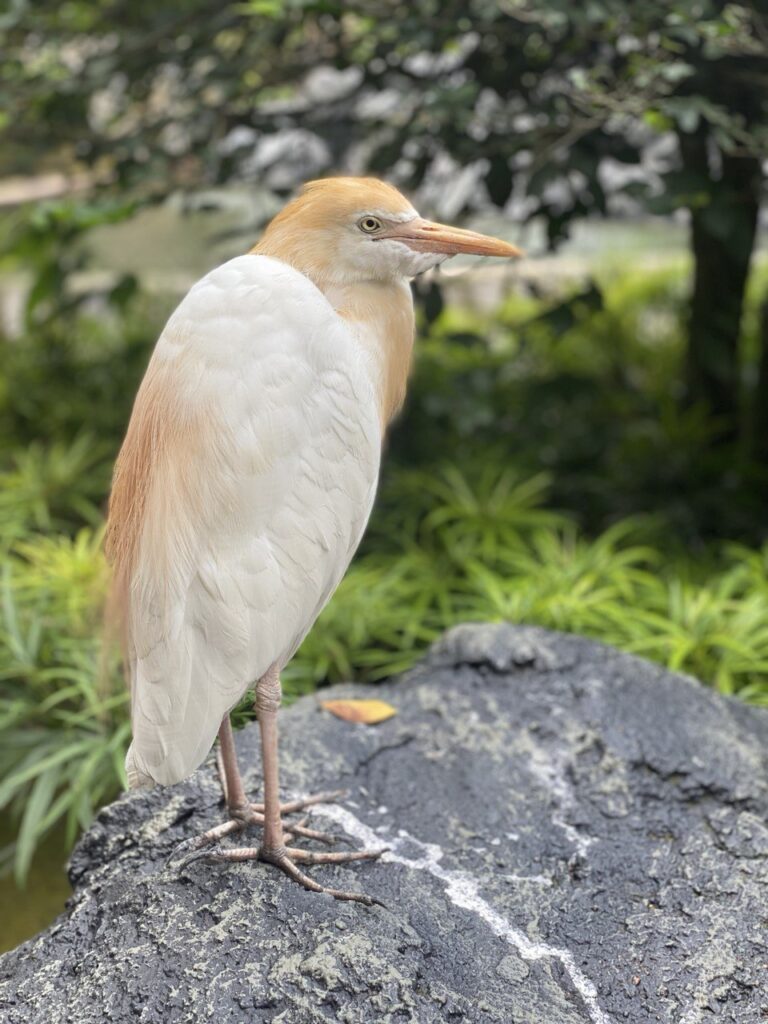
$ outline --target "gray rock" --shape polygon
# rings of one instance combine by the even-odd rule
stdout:
[[[307,893],[262,864],[165,866],[174,845],[222,819],[217,780],[211,762],[182,786],[125,796],[102,811],[71,857],[74,892],[67,912],[47,932],[0,959],[0,1019],[6,1024],[77,1022],[248,1022],[252,1024],[495,1022],[502,1024],[587,1024],[669,1022],[676,1024],[756,1024],[768,1014],[768,828],[768,714],[719,697],[690,680],[587,640],[529,628],[466,625],[448,633],[409,675],[375,690],[349,685],[334,688],[333,696],[376,695],[398,707],[399,715],[376,727],[346,724],[321,710],[316,698],[304,698],[283,714],[283,781],[287,794],[347,785],[352,793],[346,805],[317,809],[312,822],[344,833],[352,843],[387,843],[392,850],[379,864],[314,868],[316,878],[334,886],[364,889],[388,905],[369,909]],[[257,733],[251,726],[237,736],[242,764],[252,766],[247,782],[257,791]]]

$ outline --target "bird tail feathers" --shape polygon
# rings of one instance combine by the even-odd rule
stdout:
[[[155,780],[141,769],[137,763],[133,743],[128,750],[125,761],[125,766],[128,784],[128,788],[132,790],[137,789],[148,789],[153,788],[156,784]]]

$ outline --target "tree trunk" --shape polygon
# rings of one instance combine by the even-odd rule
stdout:
[[[690,175],[697,201],[691,204],[691,232],[694,266],[686,367],[687,398],[690,403],[703,404],[722,421],[722,440],[732,440],[737,436],[740,422],[741,388],[739,341],[744,296],[757,225],[761,167],[756,157],[721,154],[722,172],[715,181],[710,169],[708,140],[705,132],[679,135],[684,168]]]
[[[759,336],[760,348],[758,377],[753,406],[754,410],[752,438],[753,438],[752,453],[755,459],[768,467],[768,297],[766,297],[761,307],[759,329]]]

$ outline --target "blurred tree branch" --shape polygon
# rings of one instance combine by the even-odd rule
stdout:
[[[736,429],[742,404],[738,338],[742,288],[755,236],[742,223],[744,210],[755,210],[765,192],[761,165],[768,151],[768,15],[763,6],[720,0],[594,0],[584,7],[567,0],[421,0],[412,4],[391,0],[245,0],[221,4],[200,0],[163,2],[17,0],[0,19],[0,45],[6,57],[0,68],[0,173],[61,169],[96,171],[103,188],[147,201],[176,190],[225,183],[245,174],[242,156],[222,145],[235,128],[247,127],[258,138],[292,127],[307,129],[325,141],[333,168],[354,150],[356,165],[396,177],[404,186],[418,186],[439,156],[448,154],[460,168],[476,164],[488,198],[501,207],[514,200],[527,219],[544,217],[550,249],[562,242],[576,218],[608,212],[609,200],[602,174],[607,158],[631,168],[643,166],[650,144],[663,136],[670,144],[665,167],[628,176],[622,190],[656,214],[688,207],[693,221],[692,250],[700,282],[705,258],[701,224],[718,224],[720,255],[734,270],[735,303],[716,346],[730,398],[726,401],[721,386],[689,358],[689,399],[718,410]],[[321,65],[360,72],[339,95],[301,85]],[[691,353],[702,350],[704,315],[691,315]],[[706,148],[706,161],[688,159],[698,141]]]

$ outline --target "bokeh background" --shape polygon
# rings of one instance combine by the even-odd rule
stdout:
[[[252,246],[265,222],[304,179],[339,172],[383,175],[410,193],[423,214],[487,229],[525,246],[529,258],[513,267],[466,260],[415,282],[420,337],[408,405],[391,435],[377,507],[366,539],[348,576],[285,675],[289,696],[341,679],[377,680],[407,667],[446,626],[462,620],[510,619],[588,634],[679,669],[744,700],[768,703],[768,270],[760,221],[768,146],[768,17],[753,4],[676,0],[527,0],[340,4],[330,0],[11,0],[0,12],[0,824],[3,946],[13,945],[45,924],[64,905],[66,851],[100,806],[121,790],[128,704],[115,652],[102,650],[100,621],[108,574],[100,547],[110,473],[137,386],[160,328],[181,294],[204,270]],[[97,684],[101,658],[108,666],[106,684]]]

